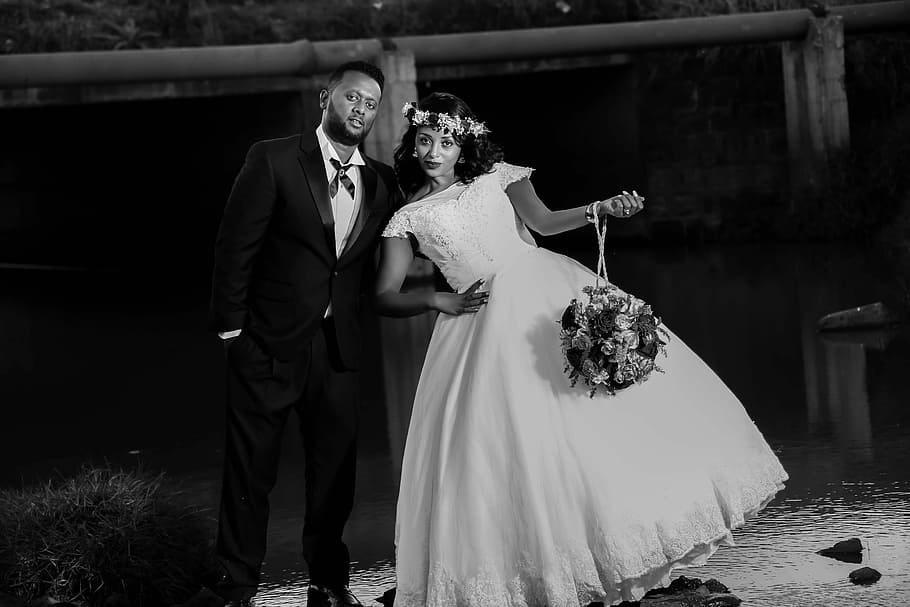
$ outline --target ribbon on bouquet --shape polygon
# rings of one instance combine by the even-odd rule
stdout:
[[[598,244],[599,255],[597,267],[597,276],[595,282],[595,287],[600,288],[600,280],[603,279],[605,286],[609,284],[606,268],[605,253],[605,243],[607,223],[607,215],[602,218],[598,216],[593,223]]]

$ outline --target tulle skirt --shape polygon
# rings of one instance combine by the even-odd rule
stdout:
[[[477,315],[439,316],[420,377],[405,449],[396,524],[397,607],[562,607],[636,600],[653,587],[667,585],[672,568],[702,564],[721,544],[733,544],[731,530],[766,505],[788,476],[739,401],[710,368],[671,331],[667,358],[657,359],[664,371],[613,396],[590,396],[585,385],[570,387],[560,346],[558,320],[571,298],[582,298],[581,288],[594,282],[594,274],[576,261],[544,249],[528,248],[487,281],[490,301]],[[659,314],[660,302],[651,302]]]

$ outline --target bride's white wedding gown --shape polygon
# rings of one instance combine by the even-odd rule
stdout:
[[[560,346],[558,321],[568,302],[596,279],[594,273],[574,260],[538,247],[517,218],[505,191],[508,184],[530,175],[531,169],[500,163],[494,172],[403,207],[389,222],[384,237],[415,237],[421,252],[434,262],[454,289],[461,291],[482,277],[491,298],[480,313],[438,317],[417,390],[404,456],[396,525],[397,607],[500,607],[517,606],[558,607],[637,600],[650,588],[666,584],[672,568],[703,563],[720,544],[732,544],[731,530],[767,504],[788,476],[737,398],[705,363],[671,332],[667,358],[657,360],[666,372],[614,395],[589,398],[586,386],[570,387]],[[651,302],[659,315],[660,302]]]

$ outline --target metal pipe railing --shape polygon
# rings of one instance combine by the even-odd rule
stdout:
[[[289,43],[275,44],[142,50],[65,52],[0,56],[0,87],[18,87],[191,80],[279,76],[284,76],[310,70],[317,65],[312,41],[302,40]]]
[[[811,13],[806,9],[680,19],[643,21],[577,26],[425,36],[400,37],[390,39],[398,48],[414,52],[416,65],[441,65],[579,55],[604,54],[724,45],[799,40],[807,34]],[[846,34],[910,26],[910,2],[898,1],[831,8],[831,15],[842,15]]]
[[[393,48],[413,52],[417,66],[457,64],[712,46],[802,39],[806,34],[811,15],[808,10],[781,11],[694,18],[438,35],[312,42],[305,40],[281,44],[144,50],[67,52],[0,56],[0,88],[186,80],[197,80],[323,74],[347,60],[373,58],[384,49]],[[910,0],[900,0],[832,8],[830,13],[843,16],[846,34],[879,31],[910,25]]]

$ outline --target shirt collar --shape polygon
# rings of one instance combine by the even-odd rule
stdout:
[[[324,160],[327,165],[330,164],[328,159],[333,158],[341,162],[336,150],[325,133],[321,124],[316,128],[316,136],[321,149]],[[358,148],[356,148],[347,164],[351,164],[359,166],[365,166],[365,162]]]

